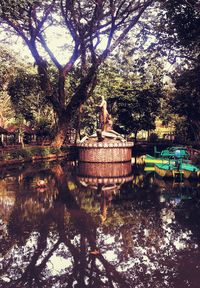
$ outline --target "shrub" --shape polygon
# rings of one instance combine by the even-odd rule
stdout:
[[[50,152],[49,150],[51,150],[47,147],[43,148],[39,147],[35,147],[31,149],[31,152],[32,156],[45,156],[51,153]]]
[[[61,153],[61,150],[58,148],[51,147],[49,150],[50,154],[57,154]]]
[[[32,157],[33,156],[42,156],[42,157],[46,156],[50,154],[55,154],[57,155],[61,153],[61,152],[65,152],[69,150],[69,148],[67,147],[63,147],[62,149],[50,147],[34,147],[30,148],[18,149],[7,152],[6,151],[0,155],[0,158],[1,160],[5,160],[18,159],[18,160]]]
[[[5,155],[6,157],[4,158],[9,159],[22,159],[31,157],[31,151],[27,149],[18,149],[16,150],[11,151],[6,155]]]

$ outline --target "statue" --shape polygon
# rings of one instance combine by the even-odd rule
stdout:
[[[103,95],[101,98],[102,99],[101,103],[98,107],[100,108],[99,116],[99,120],[100,126],[96,133],[90,137],[95,137],[97,136],[99,142],[103,141],[106,138],[114,139],[116,140],[120,140],[123,142],[125,142],[125,140],[120,134],[113,130],[113,123],[111,115],[108,112],[107,107],[107,103],[104,97]]]
[[[100,126],[101,131],[107,131],[112,130],[112,122],[111,115],[109,115],[107,108],[107,103],[104,97],[102,95],[101,99],[102,99],[100,106],[99,104],[100,112],[99,118]]]

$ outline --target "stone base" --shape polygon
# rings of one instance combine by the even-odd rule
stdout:
[[[131,142],[118,142],[110,141],[112,142],[106,141],[108,142],[93,142],[95,143],[86,142],[77,144],[79,156],[79,160],[85,162],[122,162],[131,161],[133,143]]]

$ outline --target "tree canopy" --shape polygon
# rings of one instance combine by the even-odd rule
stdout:
[[[135,134],[135,139],[136,141],[137,134],[140,130],[144,130],[148,131],[155,128],[155,119],[158,114],[159,110],[159,106],[160,100],[159,102],[160,92],[156,88],[151,87],[150,89],[145,89],[141,91],[137,90],[129,90],[127,89],[120,91],[121,96],[110,99],[114,107],[114,114],[116,118],[116,124],[114,125],[114,129],[119,132],[126,135],[133,133]]]
[[[177,134],[181,135],[182,130],[188,140],[199,141],[199,86],[200,48],[200,19],[199,0],[177,0],[173,1],[165,1],[163,5],[166,12],[162,17],[161,26],[163,23],[162,36],[171,48],[171,59],[173,64],[178,58],[182,60],[179,65],[173,71],[171,76],[175,85],[173,91],[171,91],[172,96],[168,97],[168,110],[179,116],[177,123]]]
[[[160,16],[158,37],[163,48],[167,47],[168,51],[168,58],[171,63],[176,63],[177,59],[181,59],[182,63],[185,62],[189,65],[193,63],[199,62],[199,58],[200,52],[199,48],[200,46],[200,13],[198,0],[175,0],[173,1],[167,0],[162,2],[161,6],[162,5],[164,13],[162,11]]]
[[[187,137],[189,140],[198,141],[200,140],[200,129],[199,131],[200,123],[200,94],[199,77],[200,69],[199,67],[189,70],[179,76],[176,81],[176,90],[174,93],[174,97],[170,100],[170,104],[173,108],[172,111],[177,114],[181,117],[184,117],[183,124],[185,127]]]

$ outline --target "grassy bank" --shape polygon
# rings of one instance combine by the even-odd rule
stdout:
[[[31,147],[12,149],[3,149],[1,150],[0,159],[0,166],[8,165],[26,162],[30,162],[39,160],[63,158],[65,157],[68,158],[76,158],[77,156],[77,151],[75,146],[63,147],[59,149],[48,146],[43,147],[41,146],[39,147]]]

